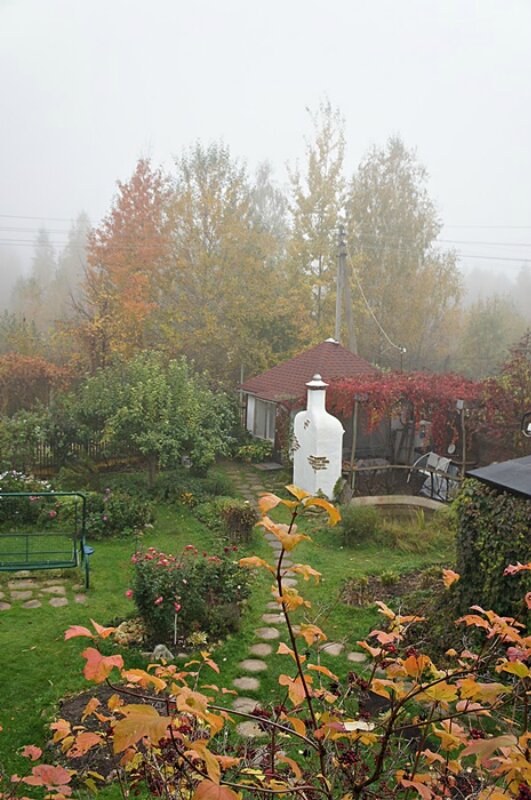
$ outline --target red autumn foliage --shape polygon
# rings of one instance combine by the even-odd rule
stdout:
[[[428,419],[432,422],[432,434],[435,447],[443,448],[448,435],[448,425],[456,416],[456,400],[463,400],[467,406],[479,407],[483,405],[484,386],[481,382],[472,381],[456,374],[447,374],[416,372],[409,373],[389,372],[373,377],[333,381],[328,391],[328,409],[344,418],[351,416],[356,397],[361,398],[367,410],[367,425],[370,432],[386,417],[397,411],[407,403],[415,420]]]
[[[0,356],[0,412],[4,414],[11,414],[22,409],[30,409],[34,407],[40,402],[45,404],[49,402],[51,391],[56,388],[65,388],[68,384],[71,377],[68,370],[49,362],[42,358],[22,355],[15,352]]]

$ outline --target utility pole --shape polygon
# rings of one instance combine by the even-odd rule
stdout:
[[[352,353],[357,354],[358,352],[352,309],[352,300],[350,278],[347,273],[346,264],[347,251],[344,227],[340,224],[338,234],[338,239],[336,297],[336,318],[335,337],[336,341],[340,342],[341,334],[342,310],[344,305],[345,313],[345,318],[347,329],[347,347]]]
[[[339,344],[341,340],[341,329],[345,271],[346,250],[344,238],[344,227],[340,225],[338,233],[337,267],[336,284],[336,305],[335,328],[335,339]]]

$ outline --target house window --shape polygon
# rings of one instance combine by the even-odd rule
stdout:
[[[276,404],[255,398],[254,416],[253,425],[253,435],[257,437],[274,441],[275,437],[275,430]]]

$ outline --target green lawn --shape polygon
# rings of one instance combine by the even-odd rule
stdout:
[[[136,544],[133,538],[96,542],[91,564],[91,587],[86,605],[75,604],[73,586],[81,581],[80,573],[66,571],[68,605],[57,609],[45,604],[40,608],[28,610],[15,603],[10,610],[0,612],[0,684],[2,688],[2,702],[0,710],[0,763],[9,771],[23,770],[28,763],[15,754],[23,744],[33,743],[42,746],[48,738],[48,724],[59,712],[59,701],[66,695],[88,689],[81,673],[84,662],[79,653],[88,645],[85,639],[62,640],[69,625],[90,625],[90,618],[106,625],[133,614],[133,605],[125,596],[131,573],[130,559]],[[343,548],[341,534],[335,529],[323,529],[320,521],[314,519],[309,525],[314,541],[304,543],[295,553],[295,561],[309,563],[323,574],[322,585],[313,588],[300,579],[298,588],[312,601],[312,609],[305,612],[310,617],[317,615],[317,622],[332,639],[346,641],[346,651],[368,632],[378,617],[375,608],[353,609],[340,602],[340,589],[346,578],[386,570],[407,571],[425,564],[452,560],[451,541],[422,553],[404,553],[370,545],[353,549]],[[219,542],[219,536],[202,526],[187,508],[158,505],[156,524],[142,536],[142,544],[177,554],[189,542],[210,552]],[[260,571],[253,580],[253,593],[244,615],[240,632],[226,640],[213,656],[223,671],[216,681],[228,686],[241,671],[237,663],[247,655],[266,603],[272,599],[270,576]],[[290,669],[286,659],[272,658],[267,676],[261,676],[260,698],[266,703],[278,696],[277,677],[280,671]],[[270,559],[272,550],[257,529],[251,543],[238,555],[256,554]],[[347,674],[349,662],[342,656],[338,658],[323,657],[322,662],[338,674]],[[44,571],[32,573],[39,582],[50,580],[50,573]],[[0,575],[0,591],[4,591],[10,576],[4,573]],[[131,654],[135,667],[142,663],[140,655]]]

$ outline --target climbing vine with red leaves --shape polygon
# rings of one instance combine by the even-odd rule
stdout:
[[[344,418],[349,417],[352,413],[356,398],[361,399],[366,410],[368,431],[373,431],[383,419],[397,413],[407,404],[416,423],[425,418],[432,422],[432,434],[434,445],[440,448],[445,444],[448,436],[448,426],[456,417],[456,401],[463,400],[467,408],[473,410],[478,421],[485,407],[484,390],[484,383],[469,380],[460,375],[417,372],[409,373],[389,372],[376,376],[344,379],[332,382],[328,391],[327,406],[330,411]]]

